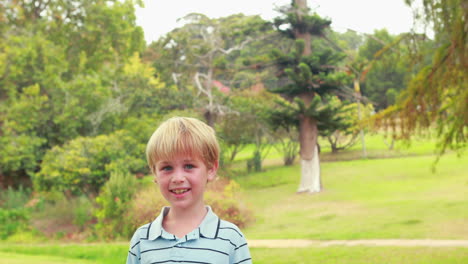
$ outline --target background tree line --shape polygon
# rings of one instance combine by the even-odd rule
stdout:
[[[247,143],[256,146],[251,168],[261,169],[261,162],[270,146],[277,147],[284,155],[284,164],[292,164],[299,152],[299,137],[303,116],[313,117],[319,136],[327,137],[335,152],[353,142],[362,126],[356,114],[359,104],[366,115],[386,109],[395,104],[402,93],[407,94],[407,84],[431,63],[431,49],[451,40],[460,41],[455,50],[463,55],[466,50],[466,39],[455,39],[467,29],[458,27],[452,38],[444,37],[447,32],[437,31],[435,40],[407,34],[393,36],[383,29],[368,35],[350,31],[341,34],[328,28],[331,22],[308,10],[305,1],[297,1],[282,10],[283,15],[274,21],[266,21],[258,16],[235,15],[214,19],[201,14],[189,14],[183,18],[186,23],[152,43],[145,44],[142,30],[135,22],[135,8],[141,1],[66,0],[68,1],[5,1],[0,10],[0,122],[0,182],[3,187],[33,186],[38,191],[59,191],[71,196],[84,194],[95,197],[113,172],[147,173],[144,158],[144,146],[149,135],[164,116],[178,114],[192,115],[203,119],[217,130],[224,145],[223,162],[230,163]],[[454,138],[466,136],[466,104],[457,108],[465,113]],[[465,60],[451,62],[456,72],[467,68]],[[453,11],[454,20],[447,19],[447,28],[463,13]],[[354,89],[354,80],[358,80],[361,86],[359,97]],[[417,64],[412,64],[415,53],[420,59]],[[313,32],[311,40],[303,37]],[[305,95],[312,88],[314,96]],[[437,115],[448,115],[447,111]]]

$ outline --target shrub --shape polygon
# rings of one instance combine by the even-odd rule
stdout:
[[[153,221],[157,217],[160,212],[161,208],[168,205],[166,201],[159,192],[159,188],[152,183],[151,187],[142,188],[135,196],[130,205],[127,215],[127,223],[129,226],[128,228],[133,232],[140,226]],[[133,234],[129,234],[130,237]]]
[[[99,195],[96,199],[96,201],[100,208],[96,210],[95,215],[98,221],[95,227],[97,233],[101,238],[108,239],[116,238],[121,236],[125,237],[134,230],[129,230],[129,225],[124,223],[126,219],[125,214],[129,207],[129,205],[136,190],[137,184],[137,179],[132,175],[128,173],[116,173],[111,174],[109,181],[104,185]]]
[[[26,188],[26,189],[19,185],[19,189],[15,190],[9,186],[8,189],[0,191],[0,207],[7,209],[19,208],[24,206],[28,201],[30,196],[30,190]]]
[[[93,206],[91,202],[87,197],[82,196],[75,199],[73,213],[73,224],[75,224],[81,230],[79,231],[84,231],[88,223],[91,222],[92,218],[92,212]]]
[[[242,200],[240,196],[240,185],[235,182],[235,181],[224,178],[219,178],[214,182],[210,183],[205,194],[205,198],[206,204],[210,205],[215,213],[222,219],[233,223],[242,228],[248,225],[253,219],[253,215],[251,211],[247,209],[245,205],[241,202]]]
[[[63,146],[57,146],[48,151],[44,158],[40,172],[35,175],[33,179],[37,190],[42,191],[60,191],[69,194],[68,197],[75,195],[79,195],[84,194],[88,196],[94,196],[109,178],[112,172],[125,172],[129,171],[133,173],[147,171],[144,156],[144,145],[137,142],[125,131],[118,131],[109,135],[102,135],[92,138],[80,137],[70,141]]]
[[[6,209],[0,208],[0,239],[5,239],[11,235],[17,232],[18,230],[23,229],[23,230],[28,228],[29,215],[29,211],[24,208],[10,209]]]
[[[216,181],[209,183],[205,195],[206,204],[211,206],[214,212],[222,219],[232,222],[240,227],[244,227],[253,220],[252,213],[243,205],[239,194],[240,186],[234,181],[224,178],[218,178]],[[126,215],[127,219],[128,230],[132,230],[127,236],[130,237],[137,228],[154,220],[159,214],[163,206],[168,206],[167,202],[160,193],[158,187],[151,184],[151,186],[143,188],[136,194]]]
[[[55,196],[53,200],[44,201],[42,197],[33,198],[30,202],[31,208],[35,209],[32,216],[31,223],[37,230],[48,237],[75,239],[81,239],[78,237],[83,236],[82,232],[88,231],[86,229],[92,221],[92,217],[93,205],[87,197],[83,197],[65,198],[63,194],[60,196]],[[41,201],[43,202],[37,202],[41,206],[34,205],[33,200]]]

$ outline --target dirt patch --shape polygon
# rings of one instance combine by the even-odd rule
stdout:
[[[316,247],[341,246],[386,246],[409,247],[464,247],[468,248],[468,240],[443,240],[421,239],[381,239],[359,240],[317,240],[286,239],[285,239],[274,239],[270,240],[248,240],[249,247],[254,248],[293,248]]]

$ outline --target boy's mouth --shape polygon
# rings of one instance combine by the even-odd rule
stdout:
[[[188,189],[177,189],[171,190],[169,191],[175,194],[182,194],[187,192],[190,191],[190,188],[186,188]]]

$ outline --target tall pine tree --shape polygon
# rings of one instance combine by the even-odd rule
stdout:
[[[283,16],[275,19],[275,25],[280,32],[295,42],[295,46],[291,51],[286,53],[275,49],[272,53],[277,65],[280,86],[270,91],[280,94],[291,102],[284,111],[290,114],[283,117],[295,121],[299,131],[301,167],[301,181],[297,192],[321,192],[319,153],[317,141],[320,126],[334,121],[331,113],[337,112],[327,104],[327,99],[340,87],[345,75],[336,71],[337,66],[343,57],[325,45],[319,39],[332,22],[315,14],[311,14],[306,0],[294,0],[291,6],[282,9]]]

